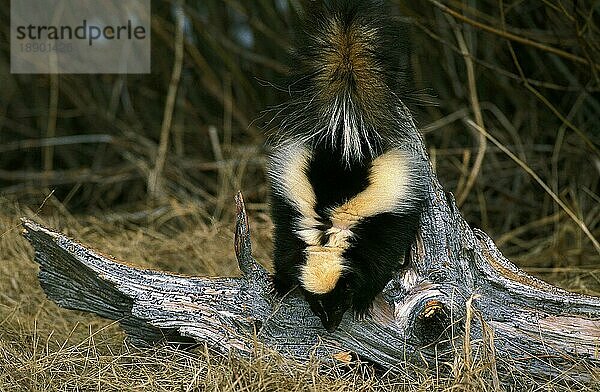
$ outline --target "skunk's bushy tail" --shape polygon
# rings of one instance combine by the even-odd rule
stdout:
[[[280,128],[281,136],[299,141],[329,146],[340,152],[346,163],[377,155],[389,140],[396,138],[403,128],[404,109],[396,93],[403,70],[401,56],[403,47],[400,27],[394,27],[388,9],[382,1],[368,0],[326,0],[322,1],[310,1],[298,30],[291,68],[292,74],[289,90],[292,99],[284,112]]]

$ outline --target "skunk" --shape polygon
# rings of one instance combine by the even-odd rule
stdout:
[[[313,1],[308,5],[293,54],[293,73],[289,88],[290,100],[278,109],[281,120],[270,139],[271,149],[267,170],[274,235],[274,286],[282,296],[298,285],[311,307],[328,331],[335,331],[347,309],[351,309],[358,318],[367,314],[374,299],[403,265],[417,232],[424,197],[423,160],[410,149],[410,133],[416,131],[410,114],[398,96],[401,62],[397,56],[399,36],[382,1],[347,0]]]

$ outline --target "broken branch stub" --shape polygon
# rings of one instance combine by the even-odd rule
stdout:
[[[301,296],[295,292],[278,299],[272,289],[269,274],[252,256],[247,217],[241,195],[236,196],[237,214],[235,249],[242,276],[238,278],[189,277],[136,268],[114,261],[58,233],[24,218],[25,235],[35,249],[35,260],[40,266],[39,280],[48,297],[63,307],[90,312],[118,321],[135,343],[153,344],[160,341],[182,343],[201,342],[216,350],[251,354],[257,341],[288,356],[302,360],[314,355],[324,360],[342,357],[338,354],[349,351],[388,370],[398,369],[408,362],[429,365],[460,358],[467,367],[486,353],[494,372],[505,367],[540,377],[589,378],[589,367],[600,368],[600,298],[567,292],[543,282],[523,272],[504,257],[485,233],[470,228],[458,212],[451,194],[445,192],[427,164],[428,194],[418,237],[413,249],[408,267],[399,272],[377,299],[368,318],[356,321],[347,313],[336,332],[327,333]],[[419,154],[426,160],[424,150]]]

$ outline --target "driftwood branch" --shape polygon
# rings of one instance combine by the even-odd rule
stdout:
[[[270,276],[252,257],[247,218],[240,194],[236,200],[238,207],[235,249],[242,274],[242,278],[218,278],[188,277],[137,268],[112,260],[60,234],[28,220],[23,220],[25,235],[35,248],[35,260],[40,266],[39,280],[48,297],[65,308],[87,311],[119,321],[133,342],[150,344],[165,341],[187,344],[201,342],[218,351],[234,350],[250,354],[258,341],[288,356],[302,360],[314,355],[323,359],[342,358],[341,353],[348,352],[392,371],[405,363],[430,364],[459,359],[467,365],[487,352],[494,370],[509,362],[518,370],[545,378],[568,374],[570,378],[589,377],[589,368],[600,368],[600,299],[564,291],[526,274],[505,258],[486,234],[468,226],[457,209],[452,195],[444,191],[430,170],[430,190],[418,237],[408,268],[399,273],[377,300],[369,318],[358,322],[347,314],[336,333],[327,333],[301,297],[294,293],[281,300],[273,295]]]

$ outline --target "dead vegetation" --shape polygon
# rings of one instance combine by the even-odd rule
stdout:
[[[252,216],[255,257],[267,265],[271,247],[263,176],[264,160],[261,110],[284,99],[285,93],[276,88],[285,74],[284,55],[289,39],[290,18],[298,2],[212,1],[186,4],[184,13],[193,29],[177,41],[171,1],[153,1],[153,73],[149,75],[63,75],[57,76],[9,75],[8,22],[0,28],[0,201],[0,390],[100,389],[105,390],[171,390],[175,389],[246,390],[494,390],[494,376],[490,369],[490,351],[427,371],[408,368],[401,378],[373,377],[368,367],[318,370],[316,365],[293,365],[271,352],[260,352],[251,360],[213,356],[200,348],[190,354],[162,347],[142,350],[127,346],[117,326],[90,316],[61,310],[45,299],[38,285],[30,247],[19,237],[18,216],[36,216],[47,226],[72,229],[67,233],[98,249],[144,266],[190,274],[237,275],[232,248],[232,197],[239,188],[244,191]],[[423,130],[433,164],[443,185],[455,194],[467,221],[489,233],[507,256],[530,273],[573,291],[600,296],[600,255],[593,242],[600,237],[600,100],[600,29],[598,9],[594,1],[541,0],[528,2],[430,0],[398,2],[399,21],[409,26],[411,54],[406,60],[414,75],[406,98]],[[560,384],[537,385],[525,375],[517,374],[513,390],[564,390]],[[598,388],[598,369],[589,369],[596,385],[574,385],[574,391]],[[179,78],[176,52],[184,51]],[[9,8],[0,9],[1,20],[8,21]],[[477,130],[484,129],[501,147]],[[507,148],[523,165],[506,154]]]
[[[0,207],[12,217],[0,218],[0,230],[3,234],[0,240],[0,293],[0,390],[213,390],[349,391],[360,390],[424,391],[431,390],[495,391],[499,381],[498,369],[510,373],[501,376],[510,383],[506,390],[536,390],[542,386],[533,376],[511,368],[511,358],[495,358],[493,348],[493,333],[489,330],[483,350],[475,352],[458,347],[456,358],[452,363],[441,359],[436,369],[420,369],[408,364],[400,364],[400,374],[391,375],[383,374],[367,364],[355,364],[324,368],[313,361],[307,364],[296,363],[258,345],[252,358],[219,355],[200,346],[189,352],[168,347],[138,348],[130,346],[116,323],[81,313],[61,309],[46,299],[38,284],[30,247],[20,235],[19,215],[34,215],[32,211],[2,199]],[[217,275],[238,275],[232,251],[233,233],[230,225],[218,222],[210,225],[199,225],[188,232],[183,231],[169,238],[152,226],[133,226],[111,223],[92,217],[71,218],[61,214],[36,218],[47,225],[65,228],[69,234],[98,249],[110,250],[112,256],[149,268],[167,269],[185,273]],[[598,369],[588,369],[591,382],[580,382],[570,377],[559,377],[547,383],[544,390],[553,391],[565,390],[592,391],[598,387]],[[266,260],[269,244],[267,240],[269,228],[256,214],[253,218],[254,251],[260,260]],[[470,348],[470,341],[462,344]]]

